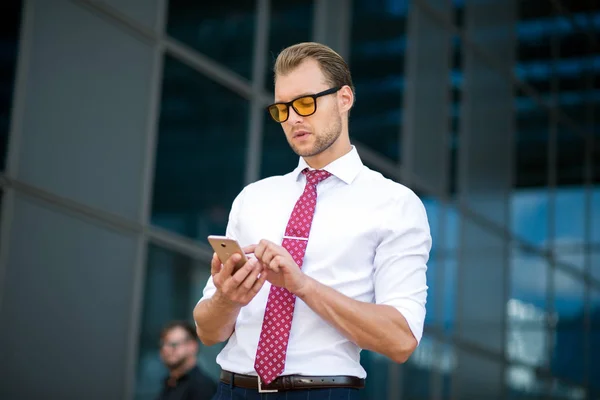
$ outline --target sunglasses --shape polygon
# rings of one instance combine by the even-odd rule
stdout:
[[[282,123],[286,121],[289,117],[289,107],[291,106],[299,116],[307,117],[315,113],[317,109],[317,98],[327,95],[335,93],[341,89],[341,87],[335,87],[318,93],[299,97],[289,102],[283,103],[275,103],[268,106],[267,109],[270,115],[275,122]]]

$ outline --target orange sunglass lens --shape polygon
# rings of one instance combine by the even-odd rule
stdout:
[[[293,106],[296,111],[303,116],[307,116],[311,114],[315,111],[315,100],[311,97],[305,97],[297,99],[293,102]]]
[[[276,104],[269,107],[269,111],[272,117],[275,121],[280,122],[286,120],[288,115],[288,110],[286,106],[282,104]]]

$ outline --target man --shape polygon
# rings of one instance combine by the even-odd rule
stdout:
[[[216,360],[222,369],[218,395],[220,399],[236,398],[237,394],[258,399],[260,391],[275,390],[286,398],[312,398],[356,398],[367,374],[360,364],[360,349],[366,349],[380,353],[399,363],[405,362],[417,346],[422,334],[426,297],[426,264],[431,246],[428,221],[422,202],[411,190],[365,167],[349,138],[348,115],[354,103],[354,89],[350,73],[344,60],[330,48],[316,43],[301,43],[282,50],[275,63],[275,103],[268,108],[272,118],[281,125],[291,148],[300,158],[298,167],[290,173],[261,180],[245,187],[233,202],[226,235],[238,240],[250,257],[244,267],[232,273],[239,256],[235,255],[222,264],[215,254],[212,261],[212,274],[194,311],[198,336],[207,346],[229,340]]]
[[[160,357],[169,371],[169,375],[165,378],[163,387],[157,400],[210,400],[216,391],[216,384],[201,372],[197,365],[198,344],[195,329],[190,323],[183,321],[173,321],[164,327],[160,336]]]

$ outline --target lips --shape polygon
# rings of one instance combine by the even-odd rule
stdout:
[[[299,130],[300,131],[296,131],[293,135],[293,138],[297,138],[304,137],[310,134],[310,132],[309,131]]]

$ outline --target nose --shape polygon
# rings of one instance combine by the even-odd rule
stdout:
[[[289,107],[288,116],[287,122],[293,125],[294,124],[302,122],[304,117],[300,116],[293,108],[294,107]]]

